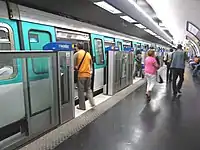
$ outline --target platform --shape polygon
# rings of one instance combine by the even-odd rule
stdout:
[[[80,110],[75,107],[75,119],[72,120],[60,126],[48,133],[38,138],[34,141],[29,141],[31,142],[27,145],[21,148],[20,150],[41,150],[46,149],[44,150],[49,150],[53,149],[65,140],[67,139],[78,132],[82,129],[100,116],[108,110],[114,106],[135,90],[137,89],[145,83],[145,79],[137,78],[133,80],[133,84],[130,86],[122,90],[113,96],[109,96],[101,94],[94,97],[95,102],[97,106],[93,110],[90,106],[88,101],[86,101],[86,110]]]
[[[88,107],[86,112],[80,112],[76,114],[76,119],[73,120],[61,126],[23,148],[21,150],[53,149],[58,150],[63,150],[67,149],[72,150],[119,150],[134,150],[132,149],[141,150],[186,150],[190,149],[195,150],[199,150],[200,146],[198,140],[200,136],[198,132],[200,129],[200,103],[199,99],[200,95],[198,91],[200,84],[199,80],[192,78],[190,70],[186,68],[185,76],[185,80],[182,91],[184,93],[176,98],[173,97],[172,92],[171,84],[162,83],[164,84],[157,83],[154,90],[152,100],[149,104],[146,104],[145,97],[145,80],[140,80],[131,86],[123,90],[112,97],[107,97],[107,100],[103,101],[93,110]],[[99,95],[98,98],[102,99],[103,95]]]
[[[126,98],[96,120],[58,146],[55,150],[64,150],[66,149],[73,150],[136,150],[199,150],[200,148],[200,142],[199,144],[200,135],[198,131],[200,130],[200,102],[199,100],[200,94],[199,90],[200,84],[193,80],[188,69],[185,74],[185,80],[183,88],[183,94],[176,99],[172,97],[170,84],[157,84],[155,88],[153,99],[149,105],[145,104],[144,95],[145,87],[143,86],[134,92],[128,95]]]

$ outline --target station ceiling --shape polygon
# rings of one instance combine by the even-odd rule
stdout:
[[[163,21],[166,26],[170,31],[173,35],[174,39],[178,42],[180,42],[184,40],[187,34],[186,28],[187,22],[188,21],[195,25],[196,27],[200,29],[200,22],[199,17],[200,11],[199,6],[200,8],[200,0],[147,0],[151,6],[160,17]]]
[[[118,16],[110,13],[105,10],[100,8],[93,4],[94,3],[90,0],[40,0],[8,0],[8,1],[23,5],[29,7],[37,9],[56,14],[64,16],[81,21],[85,22],[102,27],[120,32],[130,35],[159,44],[166,45],[167,47],[167,44],[161,40],[139,28],[130,23],[125,21]]]

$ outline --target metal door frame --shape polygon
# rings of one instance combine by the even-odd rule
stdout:
[[[44,132],[45,129],[46,131],[58,125],[59,124],[58,111],[58,87],[56,82],[57,80],[57,73],[55,72],[57,70],[56,59],[57,61],[56,54],[54,53],[48,53],[48,55],[44,53],[36,52],[37,53],[36,57],[37,59],[38,53],[40,57],[50,57],[51,59],[50,63],[55,68],[54,71],[52,69],[51,75],[53,80],[52,85],[52,89],[51,89],[54,94],[53,95],[53,99],[52,106],[49,110],[50,116],[50,122],[51,122],[48,127],[44,128],[41,128],[41,130],[35,131],[33,127],[34,127],[34,124],[31,123],[31,120],[35,118],[39,115],[43,113],[48,110],[43,111],[33,116],[31,116],[31,110],[30,112],[31,107],[30,98],[29,84],[28,74],[27,70],[28,66],[28,62],[27,58],[29,58],[31,54],[25,53],[24,52],[22,59],[23,57],[22,63],[23,83],[24,94],[25,102],[26,115],[28,124],[28,135],[30,136],[33,134],[38,134]],[[35,57],[34,54],[32,54],[33,56],[30,57],[34,57],[33,58]],[[16,58],[20,58],[19,56]],[[37,120],[40,121],[41,123],[41,120]]]
[[[74,92],[74,72],[71,70],[74,70],[74,66],[73,51],[71,51],[63,52],[61,51],[57,53],[57,63],[59,67],[61,65],[59,60],[60,56],[64,56],[68,57],[70,61],[69,68],[68,68],[70,72],[68,74],[69,79],[65,78],[69,83],[69,85],[64,84],[64,90],[68,89],[69,95],[66,95],[66,93],[64,93],[64,98],[68,98],[70,102],[62,104],[61,88],[61,73],[60,68],[57,68],[58,75],[58,79],[59,95],[59,105],[60,123],[62,124],[74,118],[75,116],[75,109]]]

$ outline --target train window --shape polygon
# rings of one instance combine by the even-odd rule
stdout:
[[[42,50],[44,45],[51,42],[51,36],[49,32],[44,31],[40,31],[30,30],[29,33],[29,38],[30,50],[36,50],[41,51]],[[37,74],[41,74],[48,73],[48,68],[49,70],[48,63],[48,58],[33,58],[31,59],[32,61],[32,68],[34,73]]]
[[[101,65],[104,64],[104,56],[103,41],[100,39],[94,39],[95,48],[96,58],[96,63],[97,65]]]
[[[30,43],[38,43],[39,41],[38,34],[36,34],[30,33],[29,35]]]
[[[84,50],[88,50],[86,51],[91,52],[90,45],[90,38],[89,34],[84,33],[80,32],[77,32],[68,30],[56,29],[56,40],[59,41],[70,41],[73,45],[74,47],[74,49],[77,44],[78,43],[82,43],[84,48]]]
[[[122,50],[122,42],[119,42],[118,40],[117,45],[118,46],[120,51]]]
[[[0,80],[6,80],[14,78],[17,74],[16,60],[12,59],[14,58],[5,57],[5,56],[0,58]],[[12,35],[12,30],[7,24],[3,24],[3,22],[0,26],[0,51],[10,51],[15,48],[13,47],[14,43]]]
[[[127,47],[132,47],[132,43],[129,41],[124,40],[123,42],[123,46],[124,48]]]
[[[105,48],[112,46],[115,46],[115,43],[113,38],[106,38],[105,36],[104,40],[104,44]]]
[[[115,43],[110,43],[106,42],[104,43],[105,47],[106,48],[111,46],[115,46]]]
[[[0,49],[3,50],[10,50],[11,48],[11,46],[9,38],[9,32],[7,28],[0,27]]]

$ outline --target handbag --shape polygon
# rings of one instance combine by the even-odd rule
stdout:
[[[74,83],[77,83],[78,77],[78,72],[84,60],[87,53],[86,51],[79,65],[78,64],[78,68],[74,68]]]

